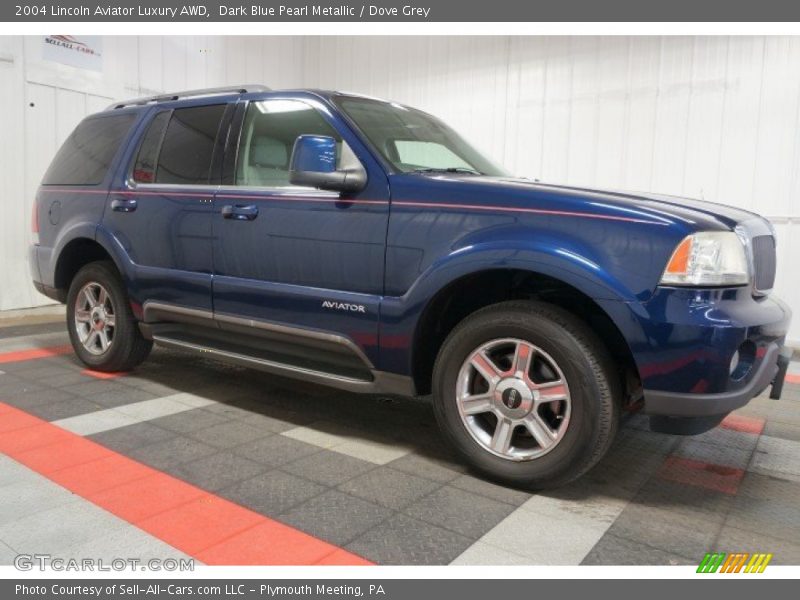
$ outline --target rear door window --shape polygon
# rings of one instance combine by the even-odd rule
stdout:
[[[215,143],[224,111],[225,105],[203,106],[174,110],[168,124],[158,156],[154,182],[159,183],[194,185],[200,185],[209,183],[210,172]]]
[[[97,185],[103,181],[118,150],[128,133],[137,116],[134,112],[112,116],[90,117],[81,122],[60,148],[44,177],[42,185]]]

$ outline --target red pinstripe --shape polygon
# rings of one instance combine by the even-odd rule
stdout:
[[[500,207],[484,205],[459,204],[439,203],[408,201],[393,201],[391,205],[396,206],[434,208],[492,211],[496,211],[520,213],[527,213],[551,216],[561,216],[608,220],[657,225],[666,225],[666,223],[613,215],[604,215],[593,213],[539,209],[520,207]]]
[[[261,201],[316,202],[368,205],[390,205],[400,207],[457,210],[493,211],[593,219],[653,225],[667,225],[668,223],[638,218],[573,211],[552,210],[521,207],[495,206],[472,204],[446,203],[404,200],[384,201],[386,200],[352,199],[344,200],[337,198],[292,197],[269,195],[228,194],[222,193],[215,196],[222,198],[241,199]],[[153,196],[167,196],[205,198],[212,198],[215,194],[206,192],[195,193],[179,192],[163,192],[147,190],[113,190],[115,191],[54,188],[40,188],[40,191],[48,193],[76,193]]]

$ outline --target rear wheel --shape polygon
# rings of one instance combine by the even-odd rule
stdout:
[[[602,458],[613,439],[618,419],[618,390],[612,362],[605,348],[590,329],[572,315],[554,306],[538,302],[514,301],[495,305],[476,312],[456,327],[442,346],[434,368],[434,408],[441,428],[471,465],[486,475],[514,485],[535,488],[552,487],[566,483],[580,476]]]
[[[92,369],[103,371],[127,371],[141,363],[150,352],[153,344],[141,335],[129,305],[128,297],[117,271],[112,262],[102,261],[85,265],[73,279],[67,297],[67,324],[72,345],[79,358]]]

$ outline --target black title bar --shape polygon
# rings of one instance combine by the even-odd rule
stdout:
[[[800,3],[783,0],[762,0],[755,2],[740,0],[414,0],[325,1],[307,2],[300,0],[265,1],[205,0],[196,3],[171,0],[111,0],[107,1],[81,0],[60,0],[52,1],[13,0],[0,3],[0,21],[7,22],[250,22],[560,22],[800,22]]]

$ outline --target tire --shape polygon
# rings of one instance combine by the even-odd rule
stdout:
[[[484,308],[467,317],[451,332],[440,349],[433,370],[433,399],[436,418],[445,436],[470,465],[485,476],[507,484],[528,489],[543,489],[561,486],[583,475],[604,456],[612,442],[619,422],[621,388],[612,360],[603,344],[587,326],[573,315],[553,305],[534,301],[509,301]],[[496,383],[490,384],[483,372],[487,372]]]
[[[67,325],[72,346],[81,361],[93,370],[109,372],[130,371],[144,360],[152,349],[152,342],[142,336],[131,310],[128,297],[116,267],[109,261],[99,261],[85,265],[73,278],[67,296]]]

